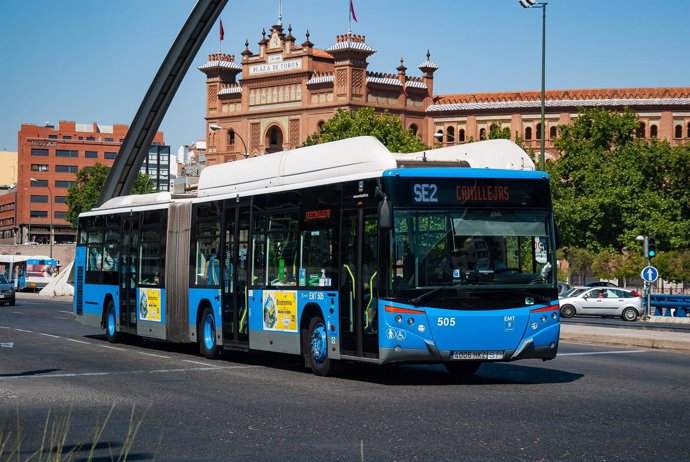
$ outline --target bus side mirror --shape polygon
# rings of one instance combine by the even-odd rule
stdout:
[[[389,201],[387,196],[384,196],[384,200],[379,203],[379,228],[383,230],[389,230],[393,228],[393,216],[392,207]]]

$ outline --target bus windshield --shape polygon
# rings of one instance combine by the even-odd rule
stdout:
[[[396,298],[416,297],[428,290],[438,288],[460,289],[507,288],[542,288],[554,285],[550,237],[549,214],[544,211],[493,208],[489,209],[437,209],[431,210],[395,209],[391,267],[392,282],[391,295]]]

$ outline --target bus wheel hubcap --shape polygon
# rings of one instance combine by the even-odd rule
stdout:
[[[312,356],[317,363],[321,363],[325,360],[327,352],[327,342],[326,331],[325,327],[323,323],[318,323],[314,328],[311,338],[311,352]]]

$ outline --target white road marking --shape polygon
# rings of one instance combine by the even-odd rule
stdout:
[[[53,317],[53,319],[55,319],[66,320],[70,318],[62,317]]]
[[[65,340],[77,343],[84,344],[90,344],[90,343],[85,341],[69,338],[64,338],[64,340]]]
[[[150,353],[141,351],[137,351],[137,353],[144,355],[160,358],[167,359],[171,359],[171,357],[167,356]]]
[[[55,338],[61,338],[61,337],[56,335],[45,333],[41,333],[39,332],[38,334],[43,336]]]
[[[619,354],[642,353],[649,352],[653,350],[620,350],[618,351],[609,351],[589,352],[567,353],[558,353],[557,356],[575,356],[596,355]]]
[[[182,360],[182,361],[191,363],[196,364],[202,365],[207,367],[216,368],[220,368],[223,366],[217,366],[210,364],[202,362],[190,360]]]
[[[27,330],[16,328],[14,329],[17,331],[28,333],[33,333],[33,331]]]
[[[125,349],[124,348],[114,347],[114,346],[98,344],[99,347],[116,350],[121,351],[125,351]]]
[[[19,314],[23,315],[27,313],[15,311],[14,310],[13,314]]]
[[[72,311],[68,311],[58,310],[58,312],[67,314],[71,314],[70,315],[74,313]]]
[[[0,326],[0,329],[10,329],[10,327],[6,326]]]
[[[262,366],[249,365],[251,366],[225,366],[186,368],[165,369],[151,370],[124,371],[112,372],[93,372],[71,373],[56,374],[4,376],[2,380],[23,379],[59,378],[82,377],[103,376],[126,375],[133,375],[161,373],[199,372],[223,370],[228,369],[242,369],[257,368]]]

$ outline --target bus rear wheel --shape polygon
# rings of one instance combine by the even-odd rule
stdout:
[[[213,313],[210,307],[205,307],[198,327],[197,337],[199,342],[200,352],[201,355],[208,359],[214,359],[218,357],[220,349],[215,340],[216,334],[216,325]]]
[[[469,376],[474,374],[480,367],[481,363],[477,361],[464,361],[460,362],[449,362],[443,363],[448,372],[454,375],[459,376]]]
[[[117,319],[114,305],[113,301],[109,299],[106,306],[106,317],[105,324],[106,334],[107,340],[111,343],[116,343],[119,339],[120,335],[117,329]]]
[[[305,344],[306,348],[305,354],[307,357],[307,362],[313,373],[318,376],[330,376],[335,374],[339,368],[337,362],[328,357],[328,338],[326,325],[322,318],[318,317],[314,317],[310,321]]]

